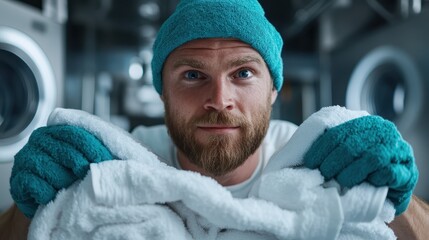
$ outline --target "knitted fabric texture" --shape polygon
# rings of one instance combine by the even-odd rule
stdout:
[[[210,38],[231,38],[238,39],[248,44],[261,54],[269,69],[272,77],[275,88],[279,91],[283,83],[283,64],[281,56],[283,41],[279,33],[272,24],[268,21],[262,8],[257,0],[182,0],[178,5],[175,11],[163,24],[160,29],[153,47],[154,56],[152,60],[153,82],[154,86],[158,93],[162,95],[162,70],[164,63],[171,52],[180,46],[192,40]]]
[[[61,125],[55,126],[41,127],[33,132],[28,142],[15,156],[15,160],[10,180],[11,189],[10,190],[12,197],[18,207],[28,218],[32,218],[37,209],[40,204],[44,205],[54,199],[58,191],[69,186],[77,180],[85,177],[91,163],[100,162],[114,158],[109,151],[95,136],[81,128],[75,126]]]
[[[389,186],[389,191],[387,197],[391,200],[395,207],[397,216],[405,211],[410,201],[412,193],[418,179],[418,171],[411,146],[404,140],[393,123],[378,116],[366,116],[351,120],[340,125],[327,130],[325,134],[315,141],[304,157],[305,166],[312,169],[318,168],[326,179],[330,179],[335,178],[340,185],[344,187],[351,187],[364,181],[366,181],[375,186]]]

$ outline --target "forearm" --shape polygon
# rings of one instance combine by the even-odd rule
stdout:
[[[0,239],[9,239],[14,240],[27,239],[28,230],[29,224],[30,226],[30,221],[25,215],[21,213],[15,204],[5,212],[0,215]]]
[[[389,225],[395,233],[398,239],[429,239],[429,205],[420,199],[415,196],[413,196],[410,202],[408,209],[402,214],[394,219]]]

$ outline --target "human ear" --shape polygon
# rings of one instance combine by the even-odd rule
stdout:
[[[275,101],[278,95],[278,93],[276,89],[274,87],[271,91],[271,105],[274,104]]]

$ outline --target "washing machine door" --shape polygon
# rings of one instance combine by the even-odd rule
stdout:
[[[46,124],[47,118],[49,114],[55,106],[57,91],[53,70],[46,56],[38,44],[27,35],[12,28],[0,26],[0,163],[13,160],[13,156],[23,147],[32,131],[36,128]]]
[[[424,98],[423,95],[423,79],[414,61],[406,52],[399,48],[394,46],[381,46],[374,49],[363,58],[352,73],[346,94],[346,106],[351,109],[359,110],[363,109],[372,114],[379,115],[396,123],[402,131],[406,131],[414,127],[421,116]]]

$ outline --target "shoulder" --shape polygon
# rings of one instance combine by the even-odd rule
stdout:
[[[139,139],[146,139],[150,137],[147,135],[157,135],[155,136],[162,135],[168,135],[167,129],[165,125],[157,125],[148,127],[146,126],[141,125],[137,127],[130,133],[133,135],[133,136]]]
[[[294,133],[298,127],[298,126],[293,123],[287,121],[281,120],[270,120],[270,125],[265,138],[268,141],[272,141],[276,142],[280,141],[286,143],[291,137]]]
[[[290,139],[295,132],[298,126],[293,123],[287,121],[281,120],[271,120],[269,128],[262,144],[264,166],[273,154],[284,146]]]
[[[134,129],[131,133],[135,139],[151,151],[157,155],[164,160],[168,165],[172,165],[170,163],[173,149],[174,149],[166,127],[165,125],[158,125],[154,126],[149,126],[151,127],[143,126],[139,126]]]

